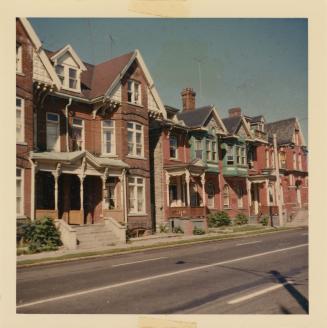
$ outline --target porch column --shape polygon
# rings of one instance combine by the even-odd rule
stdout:
[[[247,195],[248,197],[248,207],[249,207],[248,211],[249,213],[249,217],[251,214],[251,201],[252,203],[251,196],[251,181],[249,181],[248,177],[246,180]]]
[[[168,172],[166,172],[166,184],[167,200],[167,207],[171,206],[170,205],[170,201],[169,188],[170,180],[170,176]]]
[[[267,178],[265,181],[266,194],[266,198],[267,206],[271,205],[270,204],[269,195],[269,182]]]
[[[186,168],[185,173],[186,188],[187,187],[186,189],[187,193],[187,206],[190,206],[190,174],[188,170]]]
[[[205,185],[205,171],[202,175],[201,173],[201,177],[202,191],[202,202],[204,208],[206,205],[206,200]]]
[[[84,206],[83,202],[84,200],[84,193],[83,182],[85,178],[85,176],[83,173],[82,175],[78,175],[78,176],[80,180],[80,211],[83,212]]]
[[[126,173],[126,169],[123,169],[121,177],[121,183],[122,199],[123,213],[125,225],[127,228],[128,220],[128,216],[127,199],[127,188]]]
[[[55,186],[54,184],[55,198],[55,210],[57,213],[58,215],[58,180],[61,173],[61,165],[62,164],[58,163],[56,169],[52,174],[54,178]]]
[[[101,212],[103,218],[104,216],[105,200],[106,185],[107,175],[105,174],[103,175],[101,175],[102,187],[102,210]]]

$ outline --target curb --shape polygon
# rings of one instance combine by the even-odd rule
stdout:
[[[16,268],[23,268],[53,264],[83,260],[94,259],[104,257],[109,257],[119,255],[127,254],[136,253],[158,249],[172,248],[177,247],[190,245],[195,244],[214,242],[237,239],[249,237],[253,237],[259,235],[287,232],[297,230],[301,230],[305,227],[292,227],[281,230],[271,230],[246,234],[246,232],[241,232],[236,235],[229,235],[217,236],[217,238],[209,239],[200,239],[198,240],[194,239],[186,240],[183,242],[179,241],[179,243],[175,244],[168,245],[162,244],[163,245],[157,244],[146,246],[134,246],[139,248],[138,249],[128,250],[128,249],[116,252],[112,252],[108,251],[108,253],[91,255],[82,255],[77,257],[65,259],[56,259],[55,257],[51,259],[42,261],[42,259],[37,259],[34,261],[41,261],[36,263],[19,264],[19,262],[30,261],[28,260],[22,260],[16,262]],[[56,257],[60,258],[61,256]]]

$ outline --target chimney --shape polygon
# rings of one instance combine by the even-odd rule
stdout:
[[[230,119],[232,117],[240,117],[241,115],[241,108],[239,107],[235,107],[237,108],[232,108],[228,110],[229,115]]]
[[[194,111],[195,109],[195,98],[196,94],[192,88],[186,88],[181,92],[183,107],[183,111]]]

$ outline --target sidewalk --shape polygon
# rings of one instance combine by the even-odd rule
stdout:
[[[34,264],[34,262],[41,263],[49,263],[61,261],[67,261],[79,259],[113,255],[116,254],[141,251],[147,249],[170,247],[175,247],[179,245],[183,245],[192,243],[207,242],[213,240],[220,240],[238,238],[260,234],[286,231],[292,228],[282,228],[258,227],[254,229],[237,232],[210,232],[204,235],[197,235],[186,236],[182,234],[160,234],[131,239],[127,244],[121,244],[94,249],[84,249],[68,250],[62,247],[56,251],[52,251],[32,254],[21,255],[17,256],[17,265]]]

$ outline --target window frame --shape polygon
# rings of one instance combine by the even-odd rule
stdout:
[[[24,216],[24,172],[25,172],[23,168],[19,167],[16,167],[16,216]],[[20,206],[20,211],[21,212],[17,213],[17,197],[18,199],[17,192],[17,180],[21,181],[20,188],[21,188],[21,192],[20,201],[21,201]],[[20,177],[17,176],[17,170],[19,170],[21,172]]]
[[[195,158],[203,160],[203,139],[195,138],[194,143],[194,150]],[[199,158],[198,154],[201,153],[201,155]],[[199,147],[200,145],[200,149],[198,149]]]
[[[81,129],[81,139],[82,137],[80,149],[77,149],[77,151],[84,150],[85,148],[85,127],[84,120],[78,117],[73,117],[72,122],[72,141],[76,139],[74,138],[73,137],[73,133],[74,129]],[[81,120],[82,124],[81,126],[74,123],[74,120]],[[76,143],[77,145],[77,142]]]
[[[238,185],[236,190],[237,198],[237,203],[238,209],[242,209],[244,206],[243,198],[244,194],[243,188],[239,185]]]
[[[226,183],[223,188],[223,208],[230,208],[230,188]]]
[[[116,154],[116,124],[115,120],[109,119],[105,120],[102,120],[101,123],[101,136],[102,134],[101,140],[101,144],[102,154],[105,155],[115,156]],[[107,149],[106,144],[107,146],[107,142],[105,140],[105,132],[110,130],[112,133],[111,147],[112,151],[110,153],[106,151]],[[108,122],[109,121],[113,123],[112,127],[108,126],[105,126],[104,122]]]
[[[47,151],[51,151],[60,152],[60,115],[56,113],[50,112],[46,112],[46,147]],[[55,149],[49,149],[48,144],[48,124],[50,123],[54,124],[55,122],[57,125],[57,129],[58,135],[55,147],[53,148]],[[49,114],[57,116],[58,120],[57,122],[48,119],[48,116]]]
[[[104,198],[105,198],[105,209],[110,210],[114,210],[118,208],[117,199],[117,177],[108,177],[105,183],[105,186],[106,194]],[[115,207],[110,207],[110,200],[113,200],[114,206]],[[110,197],[110,191],[111,187],[113,192],[113,197]],[[110,179],[114,179],[114,181],[110,181]]]
[[[234,149],[233,145],[231,145],[227,144],[226,147],[226,155],[225,153],[226,159],[226,164],[229,165],[234,165],[235,162]]]
[[[177,160],[178,158],[178,137],[175,135],[170,135],[169,138],[169,150],[170,158],[173,159]],[[172,151],[176,152],[175,153],[175,156],[172,156]],[[172,144],[172,141],[175,140],[175,144]]]
[[[81,79],[80,81],[81,70],[77,67],[62,63],[57,63],[55,66],[55,70],[57,75],[61,82],[62,86],[62,88],[71,91],[76,92],[80,92],[81,90]],[[70,81],[72,78],[71,79],[70,72],[72,70],[76,72],[76,78],[74,79],[76,82],[76,88],[74,88],[70,87]],[[58,73],[57,67],[62,67],[63,69],[62,75]]]
[[[127,135],[130,131],[131,132],[133,133],[132,137],[133,139],[131,143],[128,139],[127,137],[128,147],[128,156],[140,158],[144,158],[144,147],[145,149],[144,140],[144,128],[143,124],[137,123],[139,122],[130,121],[128,123],[127,121]],[[136,137],[137,133],[140,133],[141,135],[141,141],[140,146],[141,144],[141,154],[137,154],[137,146]],[[129,145],[132,144],[133,146],[133,152],[131,153],[130,154]],[[136,129],[137,126],[140,126],[141,128],[140,130]],[[133,126],[132,128],[128,126],[129,124],[133,124]]]
[[[127,102],[130,104],[142,106],[142,99],[141,82],[134,80],[131,79],[127,81]],[[136,92],[136,91],[135,88],[136,84],[138,87],[138,92]],[[135,98],[136,93],[138,94],[138,98],[136,101]],[[131,85],[131,89],[129,88]]]
[[[216,195],[214,183],[210,181],[207,185],[207,207],[211,209],[215,208],[215,193]],[[214,192],[211,195],[210,191]]]
[[[16,74],[23,74],[23,57],[22,52],[23,54],[23,48],[21,43],[16,42]]]
[[[146,207],[145,186],[145,178],[140,176],[129,176],[128,179],[128,214],[131,215],[146,215]],[[143,188],[142,193],[143,200],[142,206],[142,210],[138,212],[138,187],[142,187]],[[134,191],[134,209],[132,212],[130,204],[131,202],[130,194],[130,190],[131,186],[133,187]],[[142,179],[142,183],[138,183],[138,179]],[[134,179],[134,182],[131,182],[131,179]]]
[[[24,98],[16,96],[16,143],[24,143],[25,141],[25,123],[24,125],[25,117],[25,102]],[[21,138],[17,139],[17,112],[18,108],[20,111],[20,116],[21,126],[20,133],[20,137]],[[17,100],[18,98],[21,102],[21,104],[19,108],[17,105]]]

